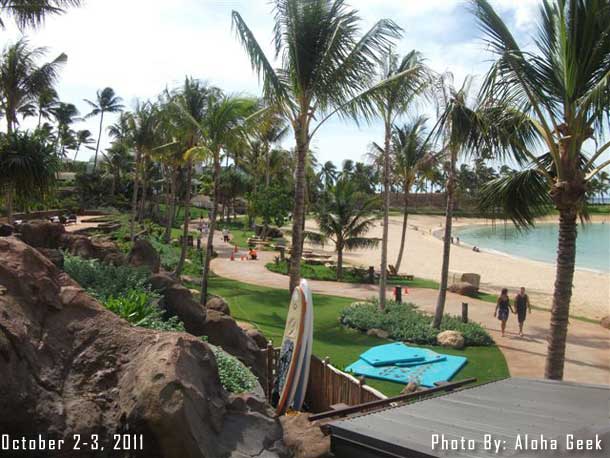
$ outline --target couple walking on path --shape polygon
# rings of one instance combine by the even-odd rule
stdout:
[[[515,296],[514,303],[514,310],[511,304],[508,295],[508,290],[505,288],[502,289],[501,294],[497,301],[496,307],[494,313],[494,317],[497,317],[501,322],[501,333],[504,338],[506,325],[509,315],[509,311],[517,315],[519,328],[519,336],[523,337],[523,327],[527,313],[531,313],[531,306],[528,295],[525,292],[525,288],[521,286],[519,293]]]

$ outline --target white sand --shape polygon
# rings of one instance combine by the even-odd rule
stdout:
[[[470,247],[452,245],[451,249],[450,270],[458,272],[472,272],[481,274],[482,290],[497,293],[503,286],[514,292],[521,286],[525,286],[534,304],[546,308],[551,308],[555,271],[554,264],[510,257],[495,253],[473,252]],[[443,227],[444,216],[410,215],[405,250],[400,272],[439,281],[442,261],[442,241],[432,234]],[[610,273],[597,273],[585,270],[576,269],[570,314],[595,319],[610,314]],[[350,263],[365,266],[374,265],[378,270],[382,251],[378,248],[346,253],[345,260]],[[389,237],[389,264],[395,264],[399,249],[402,224],[402,216],[394,216],[390,218]],[[458,218],[453,225],[485,224],[485,220]],[[368,235],[381,238],[382,232],[381,224],[377,224]],[[307,221],[307,228],[315,230],[315,222]],[[324,251],[332,251],[333,247],[327,245]],[[312,247],[319,252],[321,247]]]

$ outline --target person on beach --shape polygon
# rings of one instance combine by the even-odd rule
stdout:
[[[518,318],[519,332],[519,336],[523,338],[523,327],[526,317],[527,313],[531,313],[531,306],[528,295],[525,292],[525,288],[521,286],[519,293],[515,297],[514,301],[515,307],[515,312]]]
[[[501,334],[503,338],[505,335],[506,324],[509,316],[509,312],[515,312],[510,304],[510,300],[508,296],[508,290],[505,288],[503,288],[500,296],[497,301],[496,307],[494,313],[494,317],[497,317],[501,322]]]

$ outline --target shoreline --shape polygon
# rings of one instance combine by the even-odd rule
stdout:
[[[460,245],[452,245],[449,271],[454,272],[469,272],[481,274],[481,291],[495,293],[506,286],[511,293],[518,291],[519,287],[525,286],[532,301],[537,306],[547,310],[551,309],[556,269],[555,264],[484,249],[479,252],[473,252],[470,245],[460,241]],[[437,234],[443,230],[444,216],[436,215],[418,215],[410,215],[402,264],[399,270],[401,274],[409,274],[421,278],[439,281],[442,262],[442,251],[443,243]],[[575,269],[573,294],[570,310],[572,316],[580,316],[597,321],[610,313],[610,273],[579,268]],[[344,261],[353,265],[378,267],[380,262],[380,248],[344,252]],[[392,215],[389,222],[388,264],[395,264],[400,245],[402,225],[402,216]],[[490,219],[460,217],[453,220],[454,228],[476,225],[490,225]],[[328,245],[323,248],[317,245],[307,244],[309,248],[336,257],[334,246]],[[382,234],[381,222],[377,221],[367,236],[381,238]],[[592,222],[610,222],[610,215],[593,215]],[[556,216],[538,219],[538,223],[556,223]],[[315,230],[316,226],[314,220],[307,220],[306,228]]]
[[[542,263],[542,264],[556,268],[556,262],[554,262],[537,259],[511,254],[504,251],[488,248],[478,247],[481,252],[505,257],[518,260]],[[591,268],[576,265],[574,270],[599,274],[610,274],[610,271],[607,271]],[[464,228],[482,226],[488,226],[491,224],[489,223],[476,222],[478,223],[466,224],[457,224],[451,227],[452,229],[459,228]],[[438,228],[432,232],[432,235],[441,241],[443,240],[443,235],[444,228]],[[460,240],[459,244],[452,243],[452,246],[457,247],[463,247],[471,249],[475,246]],[[544,220],[536,224],[556,224],[555,222]],[[590,224],[604,224],[605,220],[597,222],[592,221]]]

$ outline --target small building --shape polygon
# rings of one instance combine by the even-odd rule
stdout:
[[[437,397],[350,417],[330,423],[328,427],[331,435],[331,450],[336,458],[379,458],[480,457],[503,456],[534,457],[549,456],[581,457],[610,457],[610,386],[588,385],[554,381],[511,378],[449,393]],[[575,450],[589,445],[593,450]]]

